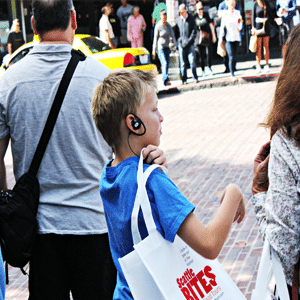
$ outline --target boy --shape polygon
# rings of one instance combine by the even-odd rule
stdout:
[[[141,150],[146,147],[159,147],[163,118],[157,108],[158,102],[155,78],[151,73],[138,70],[130,70],[120,69],[112,72],[108,75],[96,90],[92,103],[93,117],[97,127],[109,145],[113,148],[115,156],[106,166],[103,170],[100,187],[101,196],[103,200],[109,235],[112,255],[118,271],[117,284],[113,299],[133,299],[119,263],[117,259],[133,251],[133,244],[131,232],[131,216],[137,189],[137,169]],[[176,233],[196,251],[204,257],[212,259],[216,258],[220,252],[229,233],[232,223],[236,220],[240,223],[245,213],[245,208],[241,191],[236,185],[230,184],[225,190],[221,200],[222,203],[216,215],[206,228],[193,213],[194,207],[179,191],[173,182],[160,170],[156,169],[151,173],[146,185],[154,219],[158,230],[165,239],[173,243]],[[142,238],[146,237],[147,233],[142,215],[139,215],[139,227]],[[149,166],[145,163],[144,170]]]

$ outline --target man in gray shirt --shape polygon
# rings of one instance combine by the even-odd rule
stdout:
[[[162,9],[160,13],[161,20],[155,25],[154,33],[153,46],[152,54],[155,58],[157,51],[159,59],[161,63],[163,79],[163,85],[170,85],[170,81],[168,77],[168,71],[170,59],[170,48],[169,46],[171,37],[174,43],[176,43],[176,39],[173,31],[171,25],[167,21],[167,15],[166,10]]]
[[[94,124],[91,113],[91,101],[94,88],[111,71],[93,58],[86,58],[85,62],[79,62],[69,86],[37,176],[40,184],[40,201],[37,215],[39,230],[30,264],[29,289],[31,300],[50,300],[69,299],[70,291],[74,299],[89,300],[112,299],[116,278],[116,272],[110,254],[107,231],[102,202],[99,192],[99,184],[102,168],[112,155],[112,151],[105,142]],[[7,189],[5,172],[4,157],[10,139],[11,142],[15,179],[18,180],[23,173],[27,172],[63,74],[70,59],[75,30],[77,27],[75,11],[71,0],[32,0],[33,12],[32,24],[35,34],[39,35],[40,43],[24,58],[6,71],[0,82],[0,189]]]
[[[121,39],[120,41],[121,47],[130,47],[130,43],[128,42],[127,35],[127,24],[129,16],[133,14],[133,6],[127,3],[127,0],[121,0],[121,4],[123,4],[118,8],[117,13],[116,13],[120,21],[121,29]]]

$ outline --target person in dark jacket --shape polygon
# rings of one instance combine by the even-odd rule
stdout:
[[[196,35],[197,30],[195,21],[192,15],[188,14],[185,4],[181,4],[179,7],[180,16],[177,21],[175,29],[177,33],[178,40],[177,41],[179,53],[180,65],[180,69],[182,84],[187,84],[187,62],[188,60],[191,68],[194,80],[194,82],[198,82],[198,78],[196,68],[196,58],[194,45],[195,41]]]

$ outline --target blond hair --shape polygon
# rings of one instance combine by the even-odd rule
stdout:
[[[146,95],[152,87],[156,88],[156,82],[154,74],[148,71],[143,71],[135,69],[118,69],[111,72],[95,90],[92,101],[92,113],[95,124],[105,140],[111,147],[115,148],[118,144],[121,134],[120,130],[121,120],[125,119],[129,113],[135,114],[142,103]]]

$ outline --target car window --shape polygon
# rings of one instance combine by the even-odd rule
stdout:
[[[110,46],[105,43],[98,38],[96,37],[91,37],[93,36],[89,37],[82,38],[82,40],[90,50],[92,53],[96,53],[108,50],[111,50]]]
[[[34,47],[32,47],[24,49],[17,54],[9,63],[9,65],[12,65],[16,63],[26,56],[32,49]]]

